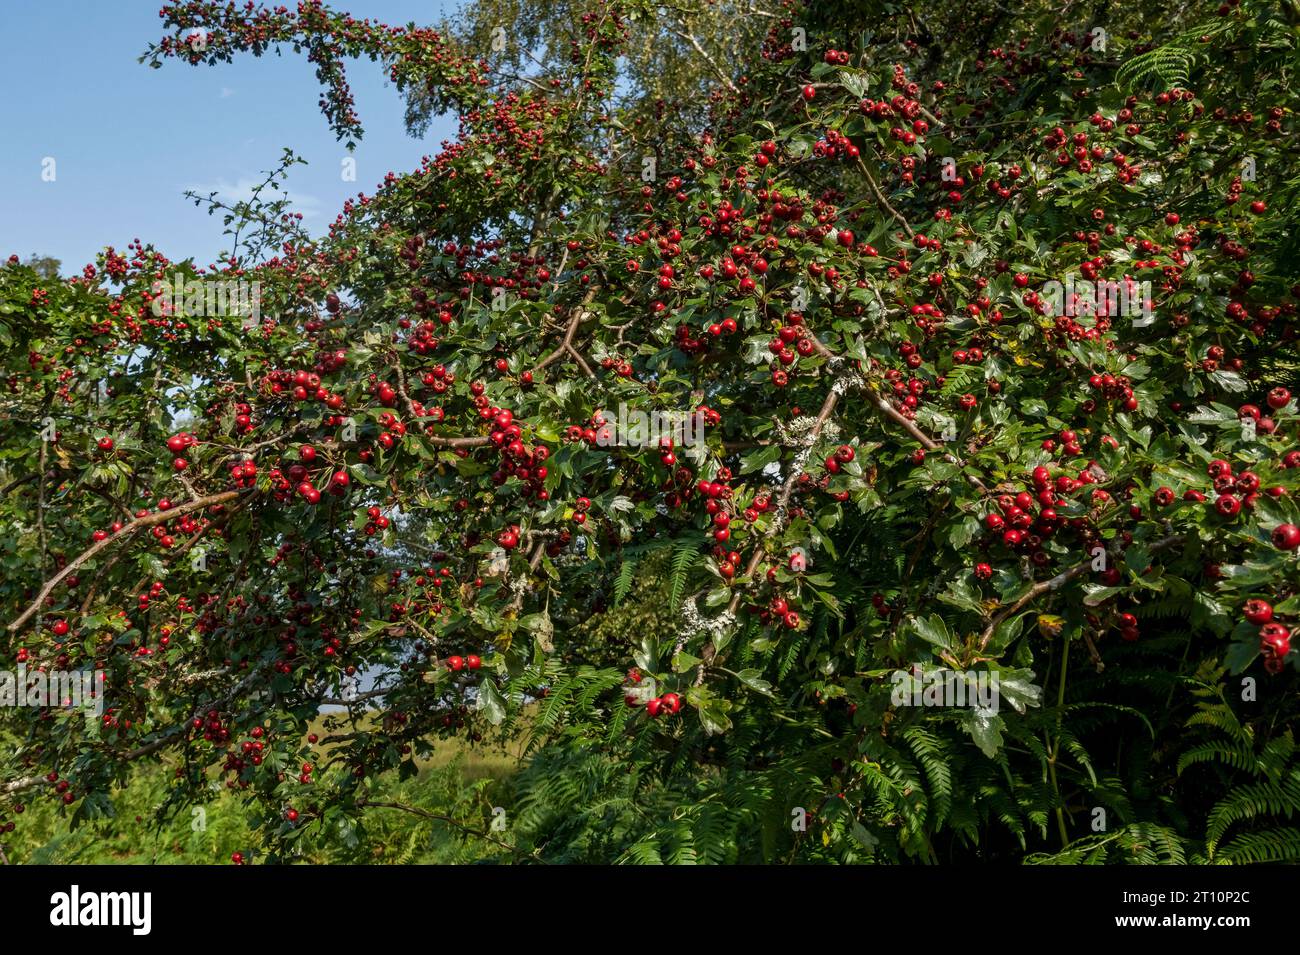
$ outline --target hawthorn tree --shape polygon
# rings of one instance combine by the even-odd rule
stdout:
[[[467,46],[489,20],[462,35],[355,19],[311,1],[291,9],[195,1],[164,6],[166,34],[145,58],[202,65],[287,49],[307,55],[322,82],[322,113],[343,143],[364,135],[345,80],[347,60],[379,61],[414,110],[456,110],[457,141],[347,204],[325,235],[310,236],[277,193],[291,154],[252,201],[224,209],[231,251],[207,270],[138,242],[61,282],[11,260],[0,272],[4,660],[12,667],[101,670],[101,720],[46,706],[13,709],[4,790],[11,825],[24,799],[61,798],[79,822],[111,813],[110,792],[139,760],[163,758],[177,811],[218,778],[260,812],[268,860],[381,809],[385,775],[409,776],[434,735],[532,734],[541,749],[516,786],[518,817],[502,857],[641,861],[1042,859],[1252,861],[1300,858],[1300,766],[1294,742],[1300,532],[1297,362],[1295,5],[1191,3],[1160,21],[1104,4],[1085,22],[1064,25],[1049,4],[1014,15],[995,3],[937,3],[922,13],[845,2],[746,9],[765,25],[746,55],[726,62],[697,50],[708,102],[657,114],[620,90],[631,36],[655,33],[656,4],[635,0],[568,4],[563,37],[535,72]],[[952,673],[998,681],[998,708],[915,705]],[[633,441],[621,423],[651,413],[699,421],[702,430]],[[377,712],[320,739],[304,733],[323,702]],[[258,292],[256,315],[233,313],[208,291],[241,281]],[[708,18],[711,3],[681,3],[679,24]]]

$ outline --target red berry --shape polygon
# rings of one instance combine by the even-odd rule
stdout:
[[[1281,524],[1274,529],[1271,536],[1272,543],[1278,550],[1293,551],[1300,547],[1300,528],[1292,524]]]
[[[1245,619],[1252,624],[1261,625],[1269,623],[1273,616],[1273,607],[1265,601],[1260,599],[1251,599],[1246,602],[1243,612]]]
[[[1260,628],[1260,648],[1263,653],[1273,657],[1279,661],[1290,653],[1290,632],[1286,626],[1278,623],[1269,623]]]

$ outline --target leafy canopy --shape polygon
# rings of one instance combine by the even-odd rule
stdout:
[[[6,664],[103,671],[101,719],[34,707],[5,711],[11,750],[2,787],[17,802],[39,787],[87,821],[112,811],[108,794],[135,759],[164,758],[171,809],[202,799],[208,778],[221,779],[259,812],[270,859],[339,819],[362,825],[388,772],[407,778],[436,735],[528,735],[537,757],[514,793],[523,857],[649,861],[820,859],[1295,860],[1294,781],[1295,653],[1242,615],[1247,599],[1267,600],[1284,636],[1300,611],[1295,549],[1273,543],[1300,521],[1296,407],[1296,9],[1289,3],[1187,4],[1158,22],[1136,10],[1063,26],[1053,4],[869,4],[576,2],[527,8],[484,2],[443,30],[356,20],[313,1],[290,9],[193,1],[163,7],[166,34],[144,59],[209,64],[286,49],[306,55],[321,81],[323,114],[344,143],[364,135],[346,83],[349,59],[378,61],[408,101],[412,126],[439,109],[460,114],[460,135],[422,165],[349,202],[325,235],[308,235],[277,192],[295,161],[288,153],[253,200],[222,211],[232,248],[214,269],[171,259],[148,244],[112,250],[67,282],[13,260],[1,270],[0,601]],[[916,706],[897,686],[956,673],[999,682],[1000,707]],[[701,418],[700,441],[625,443],[618,416],[658,413]],[[375,725],[304,738],[321,703],[383,700]]]

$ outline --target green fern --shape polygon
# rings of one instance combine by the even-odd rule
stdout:
[[[1280,783],[1263,782],[1241,786],[1235,789],[1225,798],[1216,804],[1209,814],[1206,836],[1207,851],[1212,859],[1219,842],[1228,829],[1234,824],[1266,816],[1283,817],[1289,820],[1292,815],[1300,811],[1300,767]]]
[[[726,813],[719,809],[707,804],[701,808],[696,817],[693,834],[698,863],[712,865],[731,863],[734,854],[735,828],[735,819],[729,820]]]
[[[1207,59],[1206,44],[1201,37],[1213,37],[1233,28],[1235,24],[1225,19],[1182,32],[1157,48],[1129,59],[1116,71],[1115,80],[1120,87],[1133,91],[1153,81],[1165,90],[1189,85],[1192,73],[1199,63]]]
[[[1092,835],[1075,840],[1068,846],[1056,853],[1032,853],[1026,857],[1026,864],[1035,865],[1165,864],[1180,865],[1187,861],[1183,843],[1178,833],[1167,827],[1152,823],[1134,823],[1110,833]]]
[[[625,556],[621,563],[619,571],[615,579],[613,595],[615,607],[619,606],[631,590],[635,577],[635,571],[639,562],[639,558],[634,556]]]
[[[1217,855],[1220,860],[1235,863],[1300,863],[1300,829],[1285,827],[1243,834],[1224,844]]]
[[[669,607],[671,613],[676,613],[679,608],[688,573],[698,560],[699,555],[697,542],[691,540],[679,540],[675,546],[672,557],[670,572]]]
[[[902,736],[916,756],[924,770],[934,809],[931,821],[932,826],[942,826],[950,811],[953,788],[949,764],[951,756],[945,743],[938,737],[919,726],[912,726],[903,731]]]
[[[1300,760],[1296,760],[1296,743],[1290,729],[1260,745],[1256,743],[1254,730],[1240,720],[1223,698],[1222,687],[1197,691],[1204,698],[1186,724],[1187,728],[1203,727],[1228,737],[1198,742],[1181,754],[1176,767],[1179,776],[1197,766],[1220,766],[1220,772],[1228,774],[1226,792],[1212,807],[1206,817],[1204,844],[1206,861],[1245,862],[1300,861],[1300,834],[1294,828],[1272,824],[1280,820],[1289,821],[1300,812]],[[1247,827],[1225,840],[1233,827]]]

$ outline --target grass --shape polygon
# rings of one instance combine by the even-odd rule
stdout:
[[[432,737],[425,739],[432,748],[432,753],[426,756],[416,755],[415,760],[421,770],[441,769],[459,762],[461,777],[469,783],[485,780],[502,781],[517,772],[526,757],[527,734],[520,732],[507,741],[471,743],[460,737],[447,739]],[[340,714],[327,713],[316,717],[309,725],[309,732],[315,733],[323,740],[340,729]],[[374,729],[382,715],[371,710],[346,726],[348,731],[365,731]],[[322,745],[319,750],[327,757],[335,747]],[[526,724],[527,713],[522,716]]]
[[[170,765],[155,763],[139,767],[126,787],[110,794],[110,815],[71,828],[72,813],[49,793],[31,794],[25,814],[10,817],[18,826],[0,842],[9,863],[52,864],[228,864],[234,851],[255,862],[264,856],[264,834],[256,828],[261,820],[235,793],[220,787],[204,806],[181,810],[169,819],[159,818],[172,782]],[[304,825],[295,851],[297,860],[315,864],[347,862],[392,864],[469,862],[503,857],[499,848],[449,823],[398,810],[371,808],[355,828],[319,822]],[[521,767],[523,744],[518,737],[507,744],[469,743],[462,738],[432,739],[432,752],[417,760],[418,775],[399,783],[394,772],[385,775],[371,801],[392,802],[464,822],[468,829],[486,830],[492,817],[493,795]],[[338,717],[319,716],[310,728],[323,738],[338,730]],[[370,714],[347,728],[364,729],[379,718]]]

